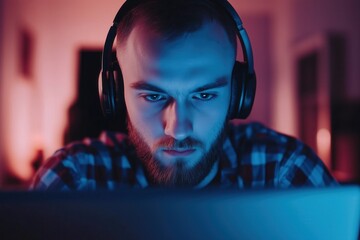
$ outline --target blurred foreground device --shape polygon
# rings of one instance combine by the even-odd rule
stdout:
[[[169,191],[153,190],[110,192],[4,192],[0,193],[0,239],[293,239],[331,239],[352,240],[358,238],[360,210],[360,186],[342,186],[331,188],[322,188],[282,190],[242,191]]]

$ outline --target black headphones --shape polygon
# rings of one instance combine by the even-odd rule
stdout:
[[[244,119],[248,117],[251,111],[255,96],[256,86],[256,81],[251,44],[249,38],[240,18],[236,11],[227,0],[213,0],[226,10],[233,21],[237,29],[237,35],[241,44],[243,54],[244,62],[236,61],[233,69],[232,78],[232,91],[229,115],[230,119],[237,118]],[[112,118],[121,114],[126,115],[126,107],[124,97],[124,91],[123,80],[120,68],[116,61],[113,61],[112,47],[115,39],[118,25],[123,19],[126,14],[145,0],[126,0],[117,13],[110,28],[105,41],[102,57],[102,69],[99,78],[99,93],[101,105],[105,117]]]

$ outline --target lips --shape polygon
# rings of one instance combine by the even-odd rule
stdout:
[[[177,157],[182,156],[182,157],[187,156],[193,153],[194,151],[195,153],[195,149],[165,149],[162,151],[168,155],[173,156],[175,157],[176,155]]]

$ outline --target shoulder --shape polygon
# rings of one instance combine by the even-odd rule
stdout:
[[[236,119],[229,122],[229,137],[232,143],[238,145],[251,145],[273,147],[278,148],[288,147],[288,144],[291,143],[295,144],[300,142],[296,138],[286,135],[271,129],[258,122],[245,123],[241,123],[241,121]]]
[[[263,173],[265,181],[273,181],[272,185],[276,185],[284,187],[308,185],[317,186],[332,185],[335,181],[326,167],[313,150],[297,138],[281,133],[266,127],[259,123],[252,123],[242,124],[237,120],[230,122],[229,129],[229,138],[237,152],[240,166],[244,169],[250,170],[254,173],[251,177],[248,172],[244,172],[244,176],[249,176],[249,179],[255,180],[253,175],[258,174],[257,177]]]
[[[113,159],[119,158],[119,159],[129,151],[127,136],[123,134],[110,132],[103,132],[98,139],[93,139],[87,138],[81,141],[73,142],[58,150],[45,162],[37,172],[33,180],[31,188],[42,190],[56,189],[57,190],[76,189],[88,187],[89,183],[93,182],[94,185],[96,178],[103,178],[105,182],[107,177],[113,166]]]
[[[86,138],[81,141],[76,141],[68,144],[64,147],[56,151],[56,152],[48,159],[52,161],[47,161],[44,166],[53,166],[70,159],[79,166],[84,165],[92,165],[101,163],[105,165],[107,161],[111,159],[111,156],[118,154],[125,154],[125,151],[129,149],[128,146],[129,145],[127,136],[123,134],[119,133],[109,132],[102,132],[99,138]]]
[[[291,157],[297,155],[304,150],[305,145],[295,138],[278,132],[269,128],[258,122],[242,123],[238,120],[232,120],[229,125],[229,130],[228,134],[231,144],[235,150],[240,167],[252,169],[250,170],[261,168],[271,168],[274,172]]]

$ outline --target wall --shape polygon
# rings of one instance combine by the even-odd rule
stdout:
[[[300,41],[319,33],[338,33],[343,34],[346,38],[346,52],[345,54],[347,58],[346,65],[346,76],[344,76],[345,86],[345,96],[350,100],[360,100],[360,80],[359,82],[360,70],[359,66],[360,58],[360,29],[359,25],[360,19],[360,1],[356,0],[330,0],[332,1],[324,0],[296,0],[292,6],[292,11],[291,20],[294,29],[296,29],[291,37],[290,42],[295,44]]]
[[[2,85],[3,79],[4,66],[3,62],[4,60],[3,47],[4,49],[3,37],[5,33],[4,31],[4,27],[2,23],[4,22],[4,4],[3,0],[0,0],[0,102],[1,100],[1,96],[3,87]],[[3,142],[4,138],[0,137],[0,185],[1,187],[3,179],[2,176],[4,172],[4,166],[5,162],[4,157],[4,146]],[[0,136],[2,135],[2,127],[3,115],[2,106],[0,103]]]
[[[117,1],[109,1],[104,5],[95,0],[90,1],[57,1],[35,0],[30,1],[20,0],[4,0],[4,21],[2,25],[5,33],[4,40],[4,51],[3,55],[6,60],[2,80],[1,96],[2,122],[1,130],[5,151],[3,155],[7,162],[7,167],[19,177],[26,180],[33,174],[29,162],[39,148],[45,149],[44,155],[48,156],[62,145],[62,136],[66,123],[67,109],[75,96],[77,61],[77,51],[80,46],[101,47],[103,43],[108,28],[121,2]],[[34,70],[30,79],[25,79],[18,71],[19,54],[18,49],[19,41],[18,37],[21,29],[25,29],[32,34],[34,45],[34,52],[32,62]],[[86,2],[86,8],[82,5]]]

